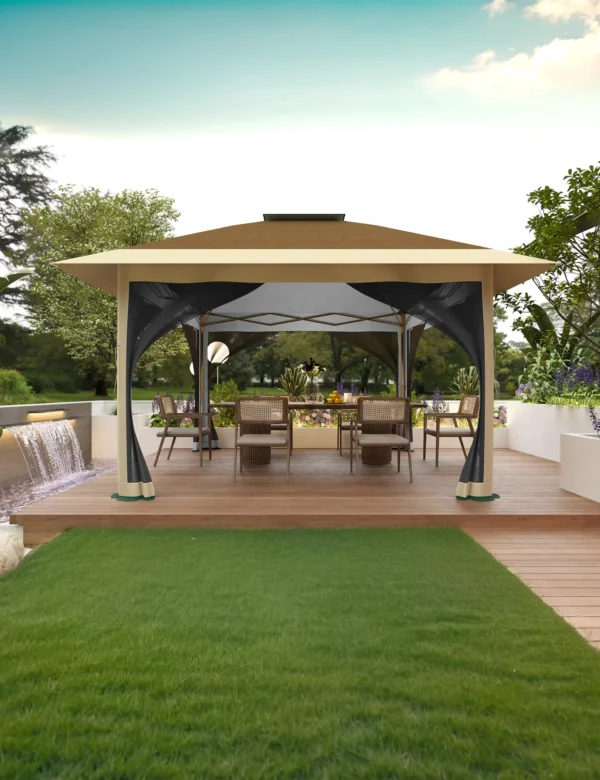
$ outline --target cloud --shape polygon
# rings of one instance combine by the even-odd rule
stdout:
[[[440,90],[458,89],[482,96],[504,97],[521,97],[576,90],[600,84],[600,25],[596,20],[600,15],[600,0],[538,0],[528,8],[527,14],[551,21],[561,21],[576,18],[584,18],[588,25],[585,34],[578,38],[556,38],[550,42],[536,47],[532,53],[522,52],[501,60],[495,51],[489,49],[477,55],[469,66],[458,68],[444,68],[426,77],[424,82],[427,87]]]
[[[490,0],[492,1],[482,7],[483,9],[488,11],[490,16],[494,16],[498,14],[503,13],[508,10],[508,8],[514,4],[508,1],[510,0]]]
[[[600,18],[600,0],[535,0],[534,4],[527,6],[524,10],[524,15],[531,18],[535,17],[552,22],[566,22],[575,19],[583,19],[590,23]]]

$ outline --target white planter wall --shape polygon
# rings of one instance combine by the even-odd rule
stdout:
[[[598,477],[600,470],[600,438],[595,434],[562,434],[560,438],[560,488],[600,503],[600,481]]]
[[[337,428],[294,428],[294,448],[303,449],[336,449],[337,443]],[[217,428],[221,449],[233,448],[234,438],[234,428]],[[494,448],[508,448],[508,428],[495,428],[494,433]],[[454,439],[441,439],[439,448],[448,449],[460,449],[460,443]],[[422,448],[423,436],[423,430],[416,427],[413,431],[414,446],[416,450]],[[344,449],[349,449],[349,432],[343,432],[343,443]],[[428,448],[435,448],[435,440],[431,437],[428,441]],[[464,438],[465,448],[469,448],[471,440]]]
[[[117,440],[118,430],[117,426],[118,416],[109,414],[93,414],[92,419],[92,459],[117,459]],[[133,414],[133,423],[140,446],[144,455],[151,454],[157,450],[156,437],[156,430],[148,427],[150,414]]]
[[[561,435],[569,433],[588,433],[592,430],[588,407],[561,406],[523,403],[519,401],[503,402],[507,407],[509,439],[509,447],[514,450],[557,462],[561,461]]]

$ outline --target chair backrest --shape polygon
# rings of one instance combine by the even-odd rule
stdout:
[[[460,401],[459,409],[458,413],[468,416],[477,417],[479,414],[479,407],[480,401],[479,396],[469,395],[462,395]]]
[[[358,398],[358,407],[357,418],[360,423],[389,423],[408,424],[410,416],[410,399],[401,397],[399,398],[372,398],[363,396]]]
[[[270,397],[240,398],[236,398],[236,421],[238,424],[243,423],[275,423],[287,422],[288,418],[288,398],[284,396],[268,396]]]
[[[165,418],[173,414],[177,414],[177,408],[174,399],[172,395],[158,395],[156,398],[161,416]]]

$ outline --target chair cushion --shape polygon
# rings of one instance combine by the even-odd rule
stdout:
[[[403,447],[409,444],[409,440],[401,436],[394,434],[358,434],[358,442],[361,447],[376,446],[388,446],[392,447],[397,446]]]
[[[441,427],[439,433],[440,438],[445,437],[474,437],[469,428]],[[436,431],[433,427],[424,429],[426,434],[436,436]]]
[[[200,437],[200,431],[198,427],[187,427],[185,428],[174,427],[167,429],[166,438],[173,437]],[[202,427],[202,433],[203,435],[211,433],[210,428],[206,428]],[[164,428],[155,434],[159,437],[163,437],[164,433]]]
[[[238,437],[238,446],[266,446],[270,447],[287,446],[287,436],[280,434],[245,434]]]

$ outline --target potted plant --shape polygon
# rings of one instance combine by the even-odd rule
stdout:
[[[299,366],[305,377],[305,391],[304,396],[306,401],[323,402],[323,396],[318,391],[318,385],[321,376],[326,369],[315,362],[313,358]]]
[[[288,366],[280,378],[280,384],[285,393],[289,396],[290,401],[301,401],[306,385],[306,376],[301,367],[288,368]]]

